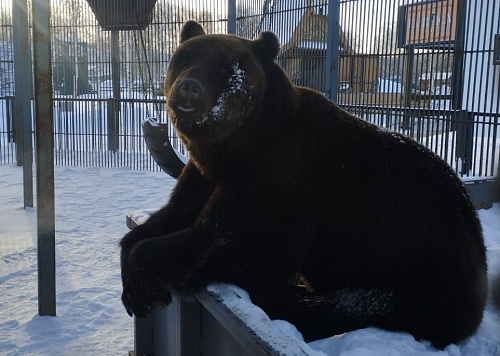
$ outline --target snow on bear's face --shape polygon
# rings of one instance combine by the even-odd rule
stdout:
[[[264,47],[263,41],[270,41],[260,38],[253,41],[229,35],[206,35],[196,22],[187,22],[181,33],[181,44],[174,53],[168,66],[165,84],[165,90],[170,118],[180,135],[186,140],[208,143],[212,143],[227,137],[250,117],[256,104],[264,94],[266,79],[262,64],[262,51],[259,49]],[[277,49],[273,55],[273,60],[279,48],[275,39]],[[271,38],[271,48],[273,43]]]

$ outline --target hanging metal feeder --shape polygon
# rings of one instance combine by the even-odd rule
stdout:
[[[148,26],[152,19],[152,12],[157,0],[87,0],[99,24],[103,29],[108,31],[131,30],[143,30]]]

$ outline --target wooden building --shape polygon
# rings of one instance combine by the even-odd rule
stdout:
[[[326,7],[312,7],[312,0],[306,0],[307,9],[300,18],[288,42],[283,46],[279,57],[279,61],[291,79],[298,85],[306,86],[324,92],[325,90],[325,79],[328,18],[325,13]],[[373,92],[377,91],[378,67],[378,57],[374,55],[357,54],[341,29],[339,39],[340,46],[339,71],[339,92]]]

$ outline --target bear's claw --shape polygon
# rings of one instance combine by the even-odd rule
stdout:
[[[130,294],[123,292],[122,294],[122,298],[121,299],[126,311],[131,318],[134,314],[131,306],[129,301],[130,299]]]

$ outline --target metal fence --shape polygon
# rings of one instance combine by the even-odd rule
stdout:
[[[177,0],[137,1],[123,0],[52,0],[52,47],[54,106],[55,163],[61,165],[102,166],[125,166],[138,169],[159,170],[147,151],[142,137],[141,124],[146,117],[154,116],[167,123],[162,92],[162,77],[177,43],[178,32],[186,19],[197,19],[211,33],[233,33],[252,39],[262,30],[272,30],[280,38],[282,49],[277,59],[294,82],[320,91],[343,107],[364,119],[408,135],[435,151],[462,176],[489,177],[497,175],[500,152],[499,114],[500,60],[500,2],[493,0],[441,0],[437,1],[385,0],[348,0],[340,1],[300,0],[183,1]],[[16,21],[12,21],[12,0],[3,0],[0,4],[0,164],[22,160],[17,144],[22,139],[13,108],[15,93],[14,62]],[[105,19],[99,11],[99,6],[114,5],[106,13],[116,17]],[[182,151],[182,147],[172,128],[170,134],[174,146]]]

